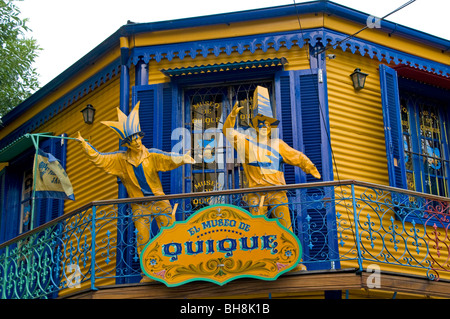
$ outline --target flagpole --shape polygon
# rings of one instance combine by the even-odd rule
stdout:
[[[28,134],[32,141],[35,147],[34,170],[33,168],[33,182],[32,197],[31,214],[30,229],[31,231],[34,227],[35,209],[35,189],[36,183],[37,163],[37,159],[39,147],[39,134]]]

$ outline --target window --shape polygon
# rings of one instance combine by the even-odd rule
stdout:
[[[269,95],[272,95],[272,81],[263,81],[259,82],[245,83],[225,86],[192,88],[185,90],[185,126],[189,130],[191,143],[190,147],[194,152],[194,157],[197,163],[186,168],[185,172],[185,192],[203,192],[228,189],[243,188],[247,187],[242,167],[237,158],[233,148],[229,147],[224,134],[222,134],[222,128],[225,120],[236,102],[243,107],[237,120],[237,127],[245,130],[250,127],[249,123],[252,118],[252,103],[253,93],[257,85],[269,88]]]
[[[20,224],[19,229],[19,233],[23,233],[31,230],[31,222],[32,202],[33,180],[33,174],[32,169],[27,169],[24,173],[22,184],[21,208]]]
[[[448,197],[450,182],[449,174],[450,170],[449,161],[449,125],[448,94],[442,89],[404,79],[400,83],[395,70],[380,64],[380,78],[388,167],[390,185],[395,187]]]
[[[428,99],[415,96],[405,93],[401,93],[402,97],[400,101],[401,106],[402,130],[404,145],[405,163],[407,183],[407,188],[411,190],[442,196],[448,197],[449,193],[448,189],[449,183],[449,161],[445,157],[445,150],[448,146],[447,141],[448,116],[446,111],[438,101],[434,102]]]

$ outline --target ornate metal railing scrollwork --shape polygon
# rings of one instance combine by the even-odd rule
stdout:
[[[427,276],[432,280],[438,280],[443,277],[450,278],[450,237],[449,233],[450,217],[450,199],[378,185],[351,181],[326,182],[259,188],[208,192],[128,199],[121,199],[93,202],[0,245],[0,295],[2,299],[33,298],[53,298],[85,289],[95,289],[103,285],[127,283],[139,281],[142,276],[140,266],[139,253],[146,241],[158,234],[160,224],[186,220],[199,209],[214,204],[231,204],[253,212],[263,212],[270,218],[279,218],[281,225],[289,214],[290,226],[299,239],[302,246],[302,263],[307,270],[322,269],[356,268],[361,270],[375,263],[383,270]],[[227,261],[223,260],[223,271],[231,271]]]

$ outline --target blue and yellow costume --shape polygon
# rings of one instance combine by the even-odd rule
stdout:
[[[83,149],[91,162],[105,172],[118,177],[126,188],[129,197],[159,196],[164,194],[158,172],[172,170],[186,163],[195,163],[191,156],[165,152],[155,149],[147,149],[141,142],[143,134],[140,129],[139,118],[139,101],[128,117],[117,108],[119,122],[106,121],[102,123],[113,129],[122,140],[121,145],[126,146],[128,150],[111,153],[101,153],[83,139],[79,133],[78,139],[81,143]],[[134,223],[138,233],[138,253],[142,250],[150,238],[150,216],[154,216],[159,226],[168,226],[172,224],[171,216],[172,208],[168,200],[162,201],[153,201],[146,204],[132,204]]]
[[[244,172],[248,182],[248,188],[281,185],[286,185],[284,174],[281,167],[282,163],[288,164],[300,167],[305,173],[312,174],[315,178],[320,178],[320,174],[309,158],[301,152],[292,148],[280,139],[274,138],[270,138],[270,134],[263,136],[261,133],[262,129],[269,130],[277,125],[278,121],[273,118],[267,90],[261,87],[257,87],[253,99],[253,108],[255,112],[252,123],[257,133],[257,138],[252,137],[250,134],[243,134],[234,129],[236,117],[242,107],[238,107],[237,102],[223,125],[223,130],[227,138],[236,150],[240,160],[243,165]],[[263,194],[247,194],[250,213],[257,215],[263,215],[267,214],[267,209],[270,207],[272,216],[279,219],[280,223],[287,228],[292,230],[291,220],[288,205],[288,199],[285,190]],[[260,206],[260,200],[264,194],[264,202]]]

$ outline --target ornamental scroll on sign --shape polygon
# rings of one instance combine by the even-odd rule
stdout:
[[[221,204],[207,207],[198,211],[183,222],[177,222],[170,227],[162,229],[160,233],[147,244],[141,255],[141,268],[148,277],[163,282],[169,287],[178,286],[193,281],[207,281],[222,285],[235,279],[247,277],[268,280],[274,280],[284,273],[295,268],[301,258],[301,246],[298,239],[295,235],[276,220],[270,220],[263,216],[254,216],[244,209],[231,205]]]

